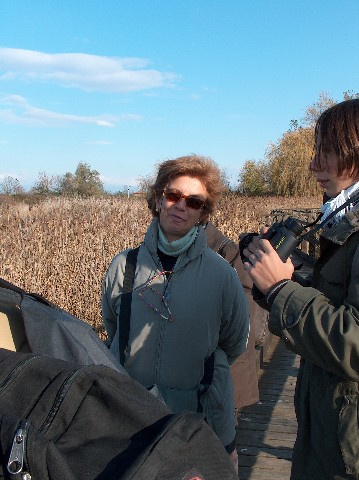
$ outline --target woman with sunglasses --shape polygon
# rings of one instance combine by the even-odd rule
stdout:
[[[315,132],[315,155],[309,167],[329,199],[322,207],[322,222],[329,218],[322,230],[320,240],[320,256],[315,265],[311,286],[305,286],[297,282],[300,278],[293,276],[293,265],[290,259],[283,263],[267,239],[256,237],[243,252],[248,261],[243,264],[255,284],[265,296],[270,311],[269,329],[284,340],[290,349],[301,355],[302,359],[296,386],[295,404],[298,423],[298,432],[293,454],[291,480],[326,480],[359,479],[359,211],[359,99],[351,99],[340,103],[323,112],[317,122]]]
[[[233,464],[237,467],[237,455],[235,447],[235,431],[236,423],[230,365],[245,350],[248,338],[249,318],[247,303],[243,288],[235,271],[223,258],[208,247],[205,232],[202,226],[206,224],[220,197],[222,186],[220,172],[216,164],[208,158],[192,155],[162,162],[159,166],[156,181],[149,191],[148,202],[153,218],[139,250],[133,283],[129,337],[124,365],[129,374],[149,389],[154,384],[166,403],[173,412],[189,411],[203,412],[233,460]],[[128,250],[120,253],[112,260],[104,280],[102,302],[103,319],[113,353],[119,357],[119,333],[121,329],[119,318],[124,272]]]

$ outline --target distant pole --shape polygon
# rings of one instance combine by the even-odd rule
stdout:
[[[129,195],[130,189],[128,186],[127,191],[127,195],[129,199]]]

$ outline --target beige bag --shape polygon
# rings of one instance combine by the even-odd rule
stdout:
[[[29,352],[30,350],[26,339],[26,335],[20,310],[14,306],[4,305],[0,305],[0,348],[4,348],[9,350],[21,352]]]

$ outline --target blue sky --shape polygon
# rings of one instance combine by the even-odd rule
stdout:
[[[151,174],[155,164],[165,159],[195,153],[212,157],[236,183],[241,166],[247,160],[264,158],[268,143],[277,141],[288,128],[291,119],[301,119],[307,107],[318,99],[320,92],[325,92],[339,102],[345,91],[359,92],[359,0],[47,0],[0,0],[0,181],[6,176],[16,177],[25,188],[31,187],[42,171],[52,175],[74,172],[79,162],[84,162],[99,172],[107,190],[116,191],[126,186],[135,186],[139,176]]]

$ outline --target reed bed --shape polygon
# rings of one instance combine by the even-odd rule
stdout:
[[[68,199],[64,198],[48,199],[30,208],[27,204],[10,204],[3,201],[0,205],[0,226],[1,230],[0,243],[2,255],[0,270],[1,277],[29,291],[41,294],[62,308],[93,325],[101,337],[104,337],[101,319],[101,287],[105,272],[113,256],[123,249],[137,246],[142,240],[151,218],[144,198],[134,196],[129,198],[125,197],[79,199]],[[321,204],[321,198],[245,197],[232,194],[223,198],[212,220],[225,234],[237,242],[241,232],[256,232],[273,209],[316,208]]]

